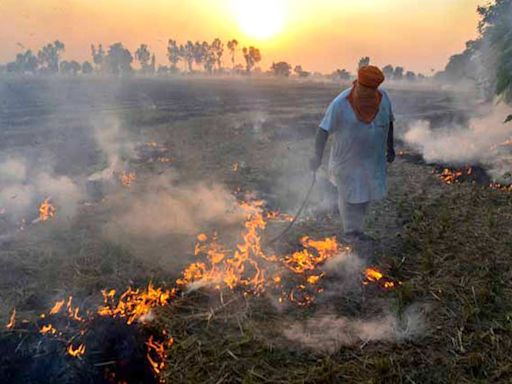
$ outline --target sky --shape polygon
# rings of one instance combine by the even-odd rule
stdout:
[[[465,42],[477,36],[477,6],[488,2],[482,0],[203,0],[0,0],[0,62],[4,63],[13,59],[16,54],[24,49],[38,50],[42,44],[58,39],[66,44],[64,59],[90,60],[90,43],[109,45],[121,40],[132,52],[142,43],[146,43],[156,54],[158,64],[167,64],[165,53],[168,39],[172,38],[182,42],[189,40],[211,41],[217,37],[225,41],[236,38],[242,46],[254,45],[260,48],[263,56],[260,66],[265,70],[275,61],[286,61],[294,65],[302,65],[305,70],[329,73],[338,68],[345,68],[353,72],[360,57],[370,56],[373,64],[381,66],[388,64],[403,66],[407,69],[428,74],[445,66],[450,56],[463,50]],[[225,66],[230,64],[225,52]],[[243,61],[240,52],[237,61]]]

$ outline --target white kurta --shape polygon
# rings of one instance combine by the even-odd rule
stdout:
[[[320,126],[334,138],[334,143],[331,150],[329,165],[329,174],[345,202],[352,204],[358,204],[381,199],[385,197],[387,191],[386,174],[386,152],[387,138],[390,122],[394,119],[390,99],[385,91],[380,90],[383,96],[376,118],[369,124],[359,121],[348,99],[351,89],[349,88],[336,97],[328,108]]]

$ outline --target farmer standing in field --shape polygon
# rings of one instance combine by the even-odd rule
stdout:
[[[351,88],[345,90],[334,99],[328,108],[317,132],[315,147],[315,155],[311,161],[311,169],[315,173],[321,165],[324,150],[329,134],[334,137],[329,163],[329,178],[336,186],[338,193],[338,206],[343,224],[344,240],[348,242],[368,239],[363,230],[364,221],[370,202],[384,198],[387,192],[386,179],[386,161],[390,163],[394,161],[395,156],[393,138],[393,115],[391,103],[387,93],[379,88],[385,79],[383,72],[376,66],[362,66],[358,72],[358,77]]]

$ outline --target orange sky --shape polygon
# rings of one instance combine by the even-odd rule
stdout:
[[[2,43],[0,62],[11,60],[23,47],[37,49],[44,43],[58,38],[66,44],[65,58],[90,59],[90,44],[101,42],[107,45],[121,40],[132,51],[141,43],[146,43],[157,53],[157,63],[166,64],[165,49],[167,40],[172,37],[179,41],[194,40],[213,40],[216,36],[225,41],[235,37],[244,44],[254,44],[261,48],[265,61],[260,65],[266,70],[273,60],[285,60],[294,65],[301,63],[306,70],[330,72],[337,68],[346,68],[353,71],[359,56],[370,55],[374,64],[383,65],[390,63],[428,74],[432,68],[442,69],[451,55],[463,50],[465,41],[475,37],[478,18],[476,12],[477,5],[488,2],[481,0],[243,0],[0,0],[0,39]],[[277,11],[272,10],[277,3],[281,30],[271,37],[259,38],[248,35],[245,23],[250,22],[253,28],[266,29],[266,23]],[[249,7],[250,21],[240,17],[240,8]]]

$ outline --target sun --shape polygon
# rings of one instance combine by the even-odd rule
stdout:
[[[272,38],[281,32],[284,26],[285,20],[285,14],[282,0],[232,0],[234,15],[242,31],[249,37],[262,40]]]

